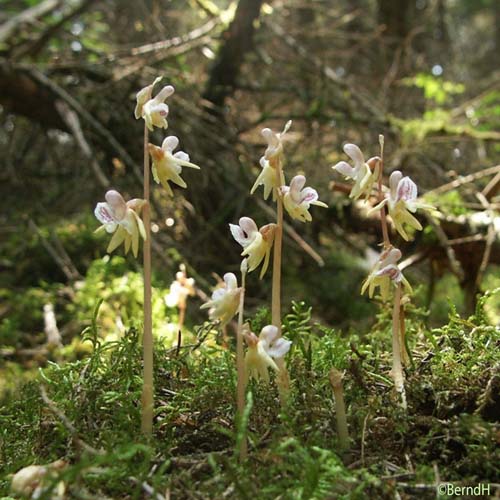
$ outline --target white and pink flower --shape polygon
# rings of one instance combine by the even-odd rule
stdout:
[[[164,129],[168,128],[167,118],[169,111],[169,107],[164,101],[176,91],[173,86],[169,85],[165,86],[153,99],[152,96],[153,87],[163,78],[159,77],[154,80],[153,83],[140,90],[136,96],[135,118],[137,119],[144,118],[147,127],[151,132],[155,126]]]
[[[242,288],[237,286],[237,277],[232,273],[226,273],[223,278],[225,284],[215,289],[211,297],[211,300],[201,306],[201,309],[209,309],[209,316],[211,320],[220,320],[222,328],[234,317],[238,309]]]
[[[187,187],[186,182],[181,177],[182,167],[187,167],[196,169],[200,169],[200,167],[190,162],[190,158],[188,154],[182,151],[173,152],[177,147],[179,143],[179,139],[175,136],[169,136],[164,139],[161,147],[151,144],[148,145],[149,152],[153,161],[152,168],[153,177],[156,182],[161,184],[167,191],[169,195],[173,196],[173,192],[169,184],[170,181],[183,188]]]
[[[139,215],[144,205],[145,201],[141,199],[133,199],[127,202],[123,198],[120,193],[115,190],[109,190],[105,196],[106,202],[101,202],[97,203],[94,213],[96,217],[102,224],[96,231],[104,230],[108,233],[114,233],[107,248],[107,252],[110,253],[120,245],[124,243],[126,254],[132,248],[133,255],[137,258],[139,243],[139,236],[146,240],[146,234],[143,222]]]
[[[259,230],[253,219],[246,217],[242,217],[239,221],[239,225],[229,224],[231,232],[234,238],[243,248],[242,256],[247,258],[248,272],[254,271],[263,261],[260,278],[263,277],[268,267],[271,249],[273,244],[276,224],[272,223],[262,226]]]
[[[354,199],[357,199],[363,195],[367,197],[370,195],[373,185],[377,181],[379,173],[379,157],[374,157],[365,162],[363,154],[358,146],[354,144],[346,144],[343,149],[346,154],[352,159],[353,166],[344,161],[339,162],[335,165],[332,168],[349,179],[355,180],[349,196]],[[373,170],[369,167],[373,166]]]
[[[397,264],[402,255],[401,250],[391,247],[381,253],[377,262],[362,286],[361,294],[364,294],[367,289],[369,297],[372,298],[376,287],[380,287],[380,294],[384,302],[389,298],[391,283],[394,285],[401,283],[411,292],[411,286],[404,276]]]
[[[279,336],[278,327],[271,325],[267,325],[262,330],[258,337],[252,332],[248,331],[243,334],[248,347],[245,359],[245,363],[246,379],[252,377],[257,380],[260,378],[267,383],[269,382],[269,374],[268,369],[270,368],[278,372],[281,370],[275,360],[281,360],[288,352],[291,345],[291,341]]]
[[[389,191],[385,196],[384,200],[369,211],[373,212],[387,205],[389,214],[396,230],[407,242],[409,237],[403,225],[407,225],[416,230],[422,230],[422,226],[418,220],[411,214],[420,209],[425,209],[430,210],[435,207],[418,201],[418,189],[416,184],[408,176],[404,176],[398,169],[390,174],[389,183]]]
[[[283,195],[283,203],[286,210],[292,218],[304,222],[313,220],[309,211],[310,205],[315,205],[327,208],[329,207],[323,202],[319,201],[319,197],[317,191],[310,187],[304,187],[307,179],[302,175],[296,175],[291,181],[289,186],[282,186],[281,191]]]

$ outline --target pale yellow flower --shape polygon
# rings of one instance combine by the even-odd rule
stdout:
[[[292,218],[304,222],[313,220],[309,211],[310,205],[315,205],[327,208],[329,207],[325,203],[318,200],[318,194],[316,190],[310,187],[303,188],[306,182],[305,176],[301,175],[296,175],[291,181],[289,186],[282,186],[281,191],[283,195],[283,203],[286,210]]]
[[[390,292],[391,282],[394,286],[402,282],[411,294],[412,291],[411,286],[404,276],[402,272],[397,265],[397,261],[402,257],[401,250],[391,247],[381,253],[377,262],[362,286],[361,294],[364,294],[367,289],[369,297],[372,298],[376,287],[380,287],[380,294],[383,301],[387,301]]]
[[[243,248],[242,257],[248,257],[248,273],[257,268],[263,260],[260,278],[263,277],[268,267],[271,249],[273,244],[276,225],[272,223],[264,226],[259,229],[253,219],[246,217],[242,217],[239,221],[239,225],[229,224],[231,232],[234,238]]]
[[[161,77],[157,77],[152,84],[147,86],[139,91],[136,96],[136,100],[137,102],[134,114],[136,119],[144,118],[146,125],[151,132],[155,126],[157,127],[166,129],[168,126],[167,118],[169,111],[169,106],[163,101],[173,94],[175,90],[173,86],[169,85],[165,86],[153,99],[152,96],[153,87],[161,80]]]
[[[374,184],[378,179],[380,166],[378,157],[374,157],[365,162],[363,154],[358,146],[354,144],[346,144],[343,149],[346,154],[353,160],[354,167],[344,161],[339,162],[332,168],[348,178],[354,180],[354,185],[352,188],[349,196],[354,199],[357,199],[363,195],[367,197],[371,194],[372,188]],[[374,165],[373,171],[369,166]]]
[[[387,205],[389,214],[398,233],[408,242],[409,237],[403,225],[407,225],[416,230],[422,230],[421,224],[412,214],[418,209],[425,209],[430,210],[434,208],[430,205],[418,201],[418,190],[417,186],[408,176],[404,176],[400,171],[396,170],[390,175],[389,182],[390,188],[383,201],[371,209],[370,213],[375,211]]]
[[[135,199],[125,202],[121,194],[114,190],[109,190],[105,196],[106,202],[101,202],[97,203],[94,213],[96,217],[103,225],[98,228],[97,231],[104,230],[109,233],[114,233],[107,248],[107,252],[110,253],[124,242],[125,252],[127,254],[131,247],[133,254],[137,258],[139,243],[139,236],[146,240],[146,234],[143,222],[139,215],[144,205],[145,201],[141,199]]]
[[[286,123],[282,132],[277,133],[268,128],[262,129],[261,133],[267,143],[267,147],[264,155],[260,160],[261,172],[257,178],[251,190],[252,195],[261,184],[264,188],[264,200],[268,198],[271,192],[273,192],[273,200],[275,200],[275,194],[277,189],[285,183],[283,173],[279,171],[278,166],[283,153],[283,139],[292,124],[291,120]]]
[[[293,122],[290,119],[285,125],[281,133],[277,133],[268,128],[262,129],[261,134],[267,142],[267,147],[264,155],[264,159],[271,160],[282,155],[283,151],[283,144],[282,140],[290,128]]]
[[[284,357],[290,349],[291,341],[278,336],[279,332],[277,327],[272,325],[267,325],[261,331],[259,338],[252,332],[248,331],[243,333],[248,347],[245,357],[245,363],[246,379],[253,376],[257,381],[260,377],[265,383],[269,383],[269,376],[268,369],[270,368],[278,372],[279,368],[274,359],[280,359]]]
[[[201,306],[201,309],[209,309],[209,316],[211,320],[221,320],[221,326],[224,326],[233,318],[237,311],[239,306],[240,296],[242,289],[237,286],[237,281],[236,276],[232,273],[226,273],[223,278],[224,280],[224,284],[213,292],[211,300]]]
[[[165,304],[169,307],[185,307],[188,296],[196,296],[195,285],[195,280],[192,278],[187,278],[185,267],[181,264],[181,270],[176,273],[176,278],[171,284],[169,292],[164,298]]]
[[[161,148],[150,143],[148,149],[153,161],[152,170],[154,180],[159,183],[166,189],[168,194],[172,196],[173,192],[168,181],[172,182],[185,189],[187,185],[180,175],[182,172],[182,167],[187,167],[196,169],[200,169],[200,167],[190,162],[189,155],[181,150],[173,154],[174,149],[178,146],[179,142],[178,138],[174,136],[169,136],[164,139]]]

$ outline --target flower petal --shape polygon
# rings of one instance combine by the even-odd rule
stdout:
[[[273,343],[271,347],[267,349],[267,353],[274,358],[283,358],[288,352],[292,343],[290,340],[283,338],[279,338]]]
[[[332,167],[332,168],[338,172],[346,177],[350,178],[354,178],[356,174],[356,169],[355,169],[345,161],[341,161]]]
[[[175,136],[167,136],[164,140],[162,144],[161,148],[163,151],[167,151],[171,153],[173,152],[173,150],[177,148],[179,143],[179,139]]]
[[[360,149],[357,145],[349,143],[344,145],[343,149],[346,154],[352,159],[355,165],[355,166],[359,166],[364,163],[364,156]]]

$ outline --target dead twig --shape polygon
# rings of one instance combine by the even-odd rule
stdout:
[[[71,435],[74,442],[81,448],[91,454],[96,455],[103,455],[103,452],[94,448],[86,443],[78,436],[78,432],[74,425],[68,418],[57,406],[48,396],[45,388],[42,384],[40,387],[40,392],[42,399],[49,409],[61,422]]]
[[[58,111],[72,133],[85,158],[89,161],[91,167],[97,180],[101,186],[107,189],[111,183],[103,171],[98,162],[95,155],[92,151],[91,148],[84,135],[77,113],[70,108],[67,103],[61,100],[57,100],[55,106]]]

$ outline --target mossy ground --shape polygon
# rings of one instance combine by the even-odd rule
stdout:
[[[86,342],[94,347],[91,354],[73,362],[48,364],[35,379],[5,395],[0,415],[0,495],[9,496],[10,475],[28,464],[44,464],[63,458],[68,464],[57,479],[66,482],[68,498],[122,499],[151,497],[157,494],[176,499],[249,498],[267,499],[394,498],[397,492],[401,498],[436,498],[437,481],[466,485],[498,482],[500,471],[500,396],[500,331],[486,322],[480,302],[476,315],[464,320],[452,312],[449,323],[441,329],[426,330],[420,311],[408,311],[407,330],[413,359],[407,368],[408,413],[403,412],[394,396],[390,376],[390,319],[383,313],[372,331],[366,335],[333,331],[310,322],[310,309],[297,303],[285,321],[285,334],[294,341],[288,363],[293,384],[288,405],[280,407],[276,386],[250,383],[246,417],[234,428],[235,376],[233,346],[223,347],[219,332],[209,323],[197,329],[195,341],[179,348],[156,347],[156,411],[153,440],[145,441],[140,435],[141,353],[138,332],[132,328],[119,341],[100,343],[97,320],[85,333]],[[345,370],[345,391],[352,447],[348,452],[340,453],[336,437],[334,405],[327,374],[332,366]],[[246,428],[250,441],[248,461],[239,465],[237,443]],[[253,322],[256,329],[267,320],[267,311],[261,311]],[[46,392],[46,400],[42,399],[41,386]]]

